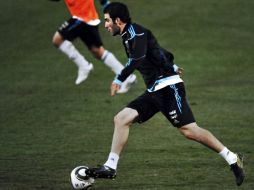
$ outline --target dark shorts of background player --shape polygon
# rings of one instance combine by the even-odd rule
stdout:
[[[183,83],[179,83],[177,84],[168,86],[164,88],[154,92],[146,92],[128,104],[127,107],[137,110],[139,114],[138,119],[137,117],[137,122],[142,123],[148,120],[152,117],[158,112],[162,112],[165,117],[171,122],[173,126],[177,127],[181,127],[188,124],[195,122],[193,114],[186,100],[185,88]]]
[[[73,41],[75,38],[80,37],[82,41],[86,44],[89,49],[90,49],[93,47],[99,47],[103,45],[99,32],[98,25],[97,26],[93,26],[89,25],[82,21],[77,19],[72,18],[62,24],[61,27],[59,27],[58,31],[64,39],[71,41]]]

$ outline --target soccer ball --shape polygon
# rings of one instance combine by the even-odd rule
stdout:
[[[70,177],[70,181],[73,188],[76,189],[85,190],[90,189],[92,185],[94,182],[94,178],[88,177],[85,172],[88,168],[87,166],[79,166],[75,168],[74,168],[71,173]]]

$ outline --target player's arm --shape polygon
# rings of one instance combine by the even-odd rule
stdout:
[[[111,88],[111,95],[114,96],[121,85],[123,81],[125,81],[128,76],[133,73],[136,68],[143,62],[146,56],[147,46],[147,39],[144,32],[141,34],[135,37],[130,41],[129,42],[130,52],[128,62],[125,66],[125,67],[121,72],[119,75],[117,75],[112,83]]]
[[[142,63],[146,57],[147,47],[147,37],[145,32],[141,32],[143,33],[137,33],[135,37],[128,41],[129,51],[129,56],[128,62],[125,67],[122,71],[120,75],[118,76],[118,80],[123,81],[131,74],[132,74],[135,69]]]
[[[116,76],[112,83],[111,88],[111,96],[114,96],[119,89],[122,84],[131,73],[133,73],[136,67],[136,65],[133,61],[132,62],[130,58],[127,64],[126,64],[124,69],[122,70],[120,74]]]
[[[130,74],[134,72],[135,68],[136,68],[134,63],[131,62],[130,59],[129,60],[125,67],[121,72],[121,74],[117,75],[113,81],[111,87],[111,96],[114,96],[116,93],[120,88],[122,84]]]
[[[175,64],[174,63],[174,56],[171,52],[167,52],[166,56],[169,61],[169,63],[173,65],[174,70],[179,76],[180,74],[180,78],[183,74],[184,69]]]
[[[165,59],[169,60],[162,64],[166,64],[166,67],[173,67],[174,71],[179,75],[181,76],[179,77],[182,77],[184,69],[180,67],[175,64],[174,63],[174,55],[170,52],[164,49],[165,55]]]

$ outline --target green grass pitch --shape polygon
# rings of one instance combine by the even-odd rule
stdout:
[[[148,122],[141,125],[135,124],[131,130],[129,141],[121,157],[118,168],[118,175],[115,181],[105,180],[97,180],[93,190],[194,190],[254,190],[254,184],[254,78],[254,23],[254,0],[248,0],[140,0],[120,0],[129,6],[133,21],[140,23],[152,30],[162,46],[174,52],[176,64],[185,69],[183,78],[185,82],[189,102],[199,125],[209,130],[223,142],[231,150],[244,153],[245,157],[246,180],[241,187],[236,187],[233,175],[225,161],[212,151],[197,143],[185,139],[166,120],[162,115],[158,114]],[[1,2],[0,21],[0,169],[0,190],[61,190],[71,189],[69,182],[69,175],[72,169],[78,165],[95,165],[104,163],[110,150],[113,127],[113,116],[130,101],[143,92],[145,88],[141,76],[137,73],[139,81],[128,94],[110,97],[109,87],[114,76],[109,69],[91,55],[80,41],[76,40],[75,44],[85,57],[93,63],[95,68],[87,80],[79,86],[74,85],[77,67],[54,47],[51,42],[53,34],[64,21],[70,17],[63,2],[56,3],[45,0],[7,0]],[[113,52],[123,63],[127,61],[120,37],[113,38],[104,30],[102,22],[100,29],[105,47]],[[101,11],[98,2],[97,7]]]

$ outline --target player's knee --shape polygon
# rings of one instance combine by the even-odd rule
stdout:
[[[99,59],[100,60],[101,59],[103,55],[104,49],[103,47],[91,47],[90,50],[95,58]]]
[[[197,130],[198,126],[194,125],[196,126],[192,125],[187,125],[189,126],[184,126],[179,129],[182,135],[188,139],[192,140],[199,141],[199,136]]]
[[[101,57],[99,53],[95,51],[92,52],[92,53],[95,58],[99,60],[101,59]]]
[[[122,119],[124,119],[119,112],[118,114],[114,116],[114,122],[115,126],[120,126],[124,125],[124,120]]]
[[[55,47],[59,47],[62,43],[63,42],[63,38],[61,36],[58,32],[56,32],[53,37],[52,39],[52,43]]]
[[[118,122],[118,118],[116,114],[114,117],[114,121],[115,127]]]
[[[122,127],[124,126],[129,127],[135,122],[135,118],[137,118],[138,114],[139,113],[135,110],[130,108],[125,108],[117,114],[114,118],[114,123],[116,127]]]
[[[53,36],[52,43],[55,47],[59,47],[60,45],[59,41],[55,38]]]
[[[181,130],[182,135],[188,139],[193,140],[195,140],[195,136],[191,131],[187,130],[183,130],[182,132]]]
[[[126,126],[130,126],[130,122],[128,120],[127,116],[124,114],[120,112],[120,113],[117,114],[114,118],[114,122],[115,126],[119,127]]]

